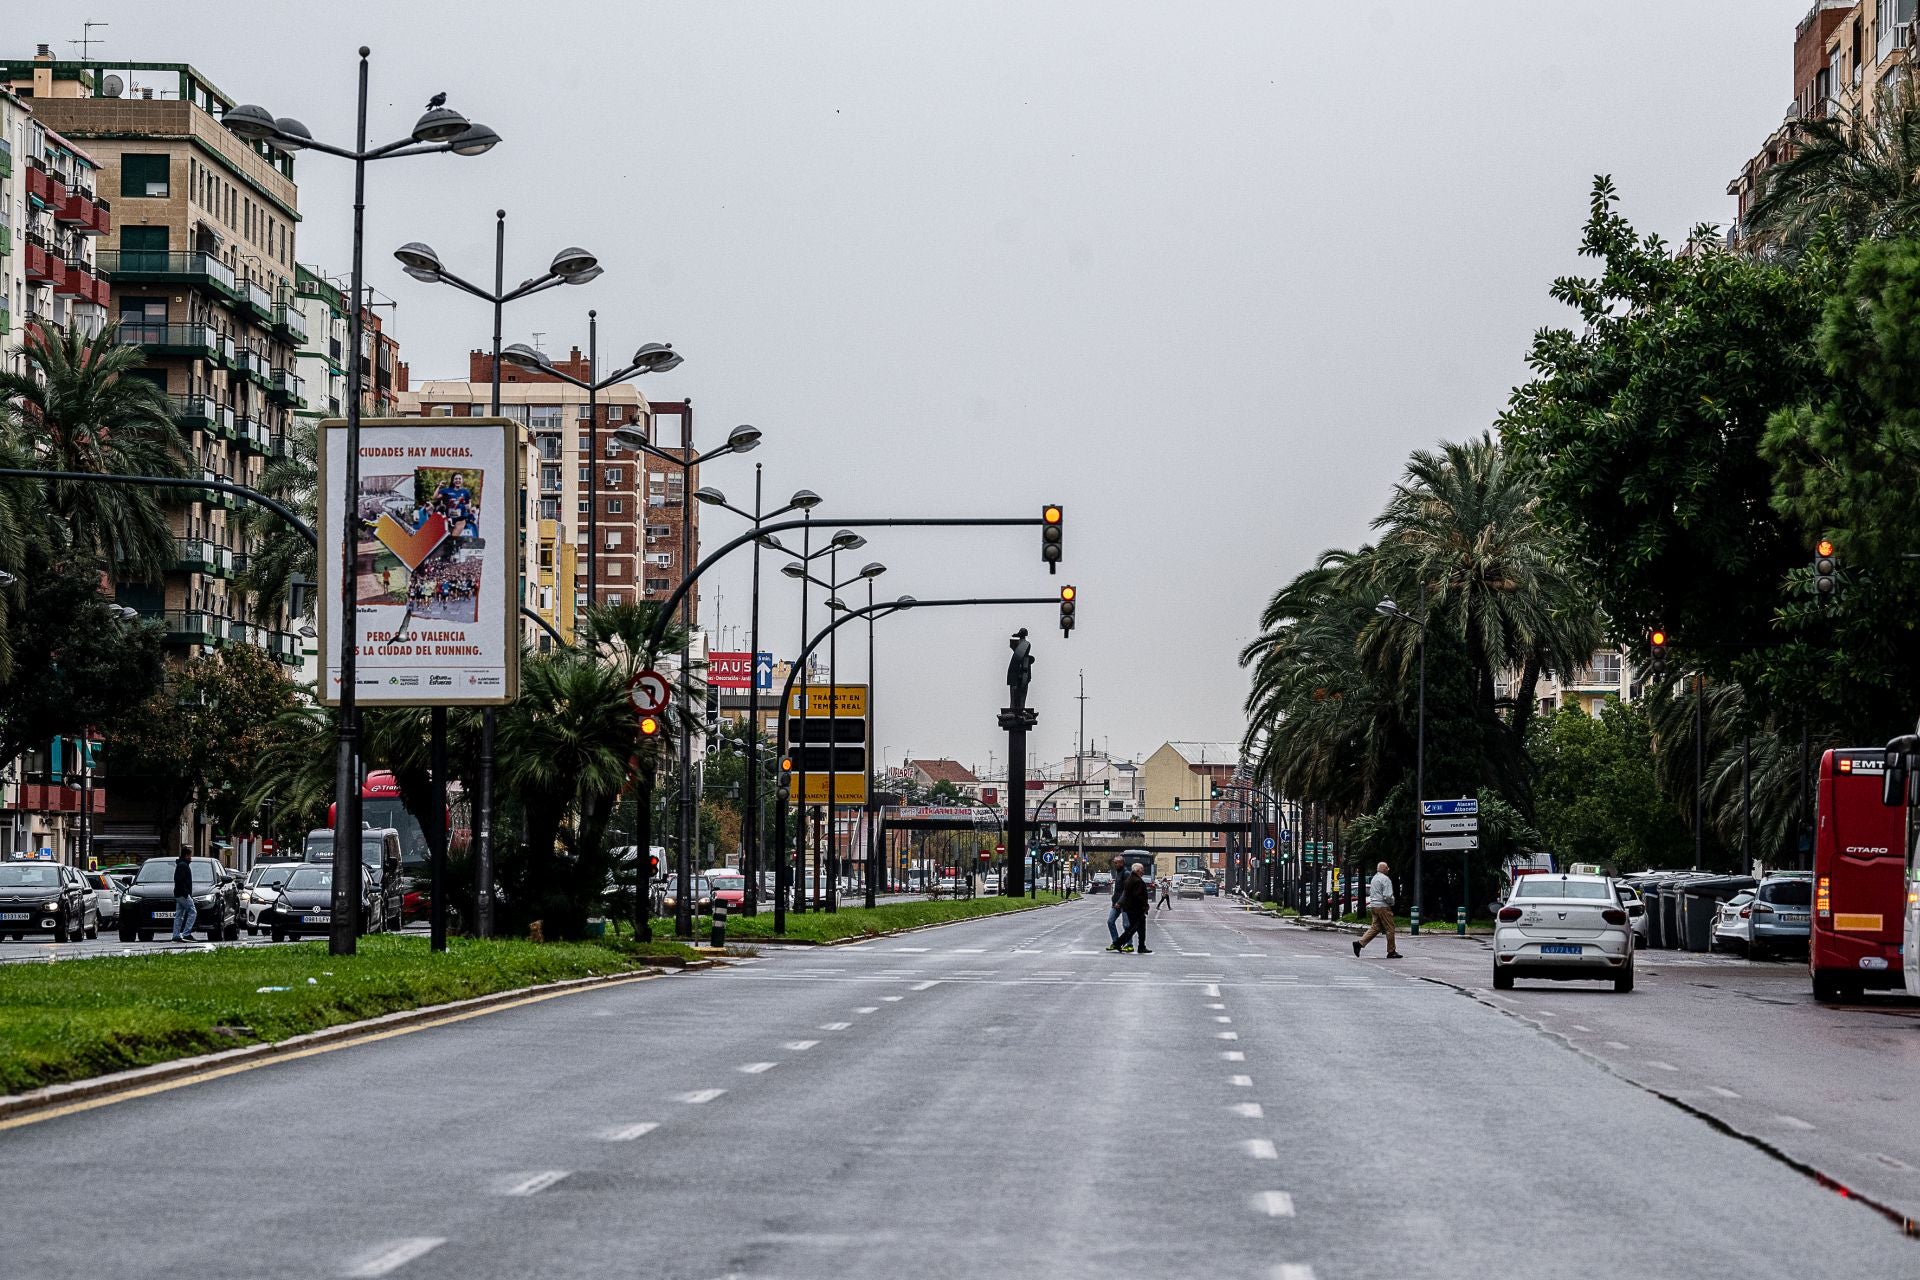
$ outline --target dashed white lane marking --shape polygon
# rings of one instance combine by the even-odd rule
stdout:
[[[1209,1009],[1222,1010],[1226,1008],[1225,1003],[1208,1003],[1203,1006]]]
[[[858,1014],[868,1014],[879,1010],[877,1006],[855,1007],[854,1012]]]
[[[1292,1196],[1287,1191],[1269,1190],[1257,1193],[1252,1198],[1253,1207],[1258,1212],[1272,1218],[1296,1216]]]
[[[819,1044],[819,1040],[796,1040],[783,1043],[782,1047],[791,1051],[805,1051]]]
[[[1192,958],[1212,958],[1212,953],[1208,952],[1183,952],[1182,954]]]
[[[776,1067],[779,1063],[769,1061],[767,1062],[756,1062],[741,1065],[738,1069],[741,1073],[750,1074],[762,1074]]]
[[[504,1196],[532,1196],[552,1186],[568,1176],[568,1171],[556,1170],[546,1170],[528,1176],[512,1184],[503,1191]]]
[[[1720,1097],[1728,1099],[1739,1099],[1743,1096],[1732,1090],[1717,1086],[1709,1086],[1709,1091]]]
[[[949,954],[961,955],[968,954],[986,954],[986,948],[957,948],[952,950]]]
[[[1232,1018],[1226,1015],[1216,1015],[1213,1020],[1217,1023],[1224,1024],[1231,1024]]]
[[[1239,1087],[1248,1088],[1252,1087],[1252,1078],[1248,1075],[1233,1075],[1229,1077],[1229,1084],[1234,1087]]]
[[[1581,1024],[1571,1024],[1574,1030],[1582,1032],[1591,1032],[1591,1028],[1588,1027]]]
[[[1203,989],[1203,993],[1206,997],[1218,999],[1221,993],[1218,985],[1209,983]]]
[[[1816,1126],[1800,1118],[1784,1114],[1777,1114],[1774,1119],[1787,1127],[1801,1131],[1813,1131]]]
[[[1244,1140],[1241,1145],[1243,1149],[1251,1158],[1263,1160],[1277,1160],[1277,1151],[1273,1142],[1267,1138]]]
[[[1619,1051],[1628,1051],[1630,1046],[1621,1042],[1611,1040],[1603,1042],[1604,1046]]]
[[[1258,1119],[1264,1118],[1263,1106],[1256,1102],[1231,1104],[1229,1110],[1243,1118]]]
[[[1222,1051],[1221,1057],[1224,1061],[1237,1062],[1245,1061],[1245,1055],[1244,1051],[1234,1050]]]
[[[601,1135],[603,1140],[612,1142],[631,1141],[639,1138],[659,1127],[657,1122],[640,1122],[605,1130]]]
[[[1237,953],[1237,958],[1266,958],[1267,953]]]
[[[1553,1011],[1545,1010],[1537,1010],[1538,1015],[1544,1017],[1558,1017],[1559,1015]]]
[[[1238,1040],[1238,1032],[1232,1031],[1223,1031],[1216,1033],[1216,1038],[1224,1040]]]
[[[1276,1265],[1270,1272],[1270,1280],[1316,1280],[1315,1273],[1312,1267],[1305,1264],[1289,1263]]]
[[[1648,1060],[1646,1064],[1654,1068],[1670,1072],[1677,1072],[1681,1069],[1673,1064],[1660,1060]]]
[[[892,950],[897,953],[916,954],[923,954],[931,951],[931,948],[923,947],[897,947]]]
[[[849,1022],[842,1021],[825,1024],[820,1024],[818,1029],[826,1031],[840,1031],[848,1029],[852,1024]]]
[[[679,1095],[677,1100],[685,1104],[694,1105],[704,1104],[713,1100],[724,1094],[727,1090],[720,1088],[710,1088],[686,1092]]]
[[[911,986],[910,991],[919,992],[927,990],[937,985],[939,980],[925,980]]]
[[[882,996],[881,999],[885,1002],[898,1002],[904,999],[904,997],[896,995]]]
[[[1017,948],[1012,951],[1012,954],[1019,955],[1029,955],[1044,954],[1042,950]]]
[[[385,1276],[445,1243],[445,1237],[414,1237],[395,1240],[383,1245],[363,1262],[344,1273],[346,1277],[367,1279]]]

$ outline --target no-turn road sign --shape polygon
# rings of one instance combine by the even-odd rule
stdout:
[[[634,675],[629,688],[629,700],[636,711],[643,715],[657,715],[667,707],[670,696],[670,685],[666,676],[656,670],[649,669]]]

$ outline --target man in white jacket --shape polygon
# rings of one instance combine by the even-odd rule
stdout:
[[[1355,956],[1359,956],[1366,945],[1377,935],[1384,934],[1387,941],[1387,958],[1401,958],[1401,953],[1397,950],[1393,909],[1394,895],[1387,862],[1383,861],[1378,864],[1377,871],[1369,883],[1367,905],[1372,921],[1368,928],[1353,944]]]

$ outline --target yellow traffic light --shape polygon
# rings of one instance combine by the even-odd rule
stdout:
[[[659,736],[661,726],[659,721],[656,717],[649,715],[640,717],[638,727],[640,736],[644,738],[650,738]]]
[[[1050,573],[1056,572],[1063,555],[1064,509],[1060,504],[1048,504],[1043,507],[1042,559],[1048,566]]]

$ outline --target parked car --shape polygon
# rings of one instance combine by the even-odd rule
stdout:
[[[1750,949],[1749,927],[1750,923],[1750,906],[1754,899],[1754,890],[1745,890],[1721,902],[1713,923],[1711,943],[1713,950],[1729,950],[1745,955]]]
[[[244,884],[242,899],[247,934],[252,937],[268,926],[263,918],[277,898],[279,890],[303,863],[288,861],[277,861],[257,864],[248,874]]]
[[[144,863],[122,897],[119,936],[122,942],[151,941],[159,929],[171,933],[174,916],[174,877],[176,859],[157,856]],[[194,857],[190,862],[197,928],[205,931],[209,941],[238,939],[244,918],[237,883],[223,876],[224,867],[214,858]]]
[[[1617,992],[1631,992],[1634,984],[1634,936],[1629,909],[1621,903],[1611,878],[1595,875],[1529,875],[1515,881],[1510,896],[1495,917],[1493,987],[1509,990],[1517,977],[1556,979],[1611,979]]]
[[[1617,880],[1614,885],[1616,894],[1623,908],[1628,910],[1631,928],[1634,934],[1636,948],[1647,946],[1650,940],[1649,925],[1646,915],[1645,899],[1638,887]]]
[[[98,936],[98,919],[95,892],[75,869],[60,864],[38,861],[19,861],[0,864],[0,932],[18,940],[28,933],[49,933],[56,944]]]
[[[310,862],[297,867],[285,883],[276,890],[275,900],[262,918],[274,942],[311,935],[327,935],[331,929],[335,868],[331,865]],[[369,870],[363,865],[361,872],[362,909],[361,932],[367,932],[371,905],[376,893]]]
[[[1762,880],[1748,909],[1748,952],[1755,957],[1786,950],[1803,951],[1809,946],[1811,934],[1811,912],[1813,904],[1813,877],[1809,871],[1772,874]]]
[[[1202,882],[1203,893],[1207,896],[1217,896],[1220,892],[1220,884],[1215,880],[1211,879],[1207,879]]]
[[[126,881],[104,872],[81,872],[81,877],[94,892],[96,923],[99,929],[117,929],[120,911],[120,900]]]
[[[729,912],[736,912],[744,908],[746,881],[745,876],[736,872],[716,870],[706,877],[711,887],[711,902],[724,904]]]

